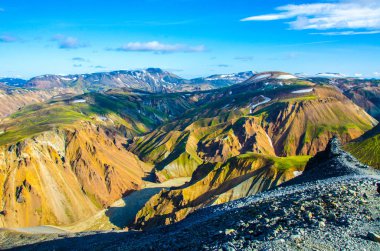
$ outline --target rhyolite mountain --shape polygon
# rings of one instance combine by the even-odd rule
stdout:
[[[369,165],[375,168],[380,169],[380,125],[377,126],[360,137],[360,138],[356,139],[345,146],[346,150],[351,153],[361,161],[364,163]]]
[[[66,225],[92,215],[129,193],[142,187],[143,179],[151,170],[151,166],[141,161],[133,154],[127,151],[124,146],[130,138],[150,131],[170,118],[182,113],[191,106],[191,101],[175,94],[164,97],[148,96],[140,96],[132,93],[116,92],[102,93],[91,93],[76,97],[50,101],[46,103],[29,106],[4,119],[0,126],[0,186],[1,204],[0,227],[19,227],[49,224],[58,225]]]
[[[54,97],[58,97],[57,98],[68,95],[73,95],[82,93],[83,92],[72,88],[57,88],[48,90],[44,89],[32,89],[10,86],[0,83],[0,118],[6,117],[17,111],[19,109],[28,105],[39,103],[46,101]]]
[[[356,105],[335,88],[331,86],[317,85],[311,82],[299,79],[289,74],[277,72],[260,73],[245,82],[206,94],[208,102],[201,106],[187,111],[182,117],[165,124],[142,137],[137,138],[127,147],[144,161],[155,165],[155,176],[161,181],[176,177],[191,176],[198,166],[205,162],[223,162],[232,157],[249,152],[281,157],[299,155],[313,155],[325,148],[330,138],[334,135],[338,135],[342,142],[346,143],[360,136],[378,122]]]
[[[362,108],[349,99],[330,79],[300,77],[286,72],[270,72],[212,76],[195,84],[158,69],[148,69],[144,71],[134,71],[62,76],[47,75],[27,81],[23,87],[3,85],[5,97],[30,93],[34,95],[39,91],[51,93],[46,99],[35,99],[9,111],[0,124],[0,227],[25,227],[45,225],[54,225],[71,231],[78,224],[86,227],[81,229],[108,230],[125,228],[145,229],[182,220],[198,209],[235,200],[274,188],[300,175],[304,170],[310,157],[325,149],[330,139],[335,136],[345,144],[358,140],[376,125],[377,121]],[[130,203],[125,207],[134,206],[128,212],[130,221],[120,224],[112,215],[114,202],[135,197],[145,203]],[[155,189],[145,188],[153,182],[169,182],[178,179],[191,179],[178,188]]]
[[[380,246],[377,232],[379,228],[377,218],[380,212],[378,207],[380,200],[375,185],[379,180],[380,176],[369,167],[362,167],[359,161],[340,149],[339,144],[335,138],[328,145],[326,149],[310,160],[304,173],[297,177],[297,184],[286,183],[272,190],[217,206],[200,209],[182,221],[169,226],[159,227],[146,231],[116,232],[62,233],[58,235],[54,233],[32,234],[13,231],[5,231],[0,236],[4,243],[4,247],[9,248],[21,245],[26,245],[15,250],[58,250],[70,248],[76,250],[91,250],[96,249],[119,250],[232,250],[281,250],[285,248],[291,250],[311,250],[315,249],[324,250],[337,250],[341,249],[350,250],[378,250]],[[173,188],[171,192],[179,189]]]
[[[216,205],[224,203],[238,199],[271,189],[301,174],[310,156],[277,157],[264,155],[265,154],[246,153],[231,158],[224,162],[211,163],[200,165],[195,171],[190,182],[181,187],[169,189],[164,189],[159,193],[153,196],[137,214],[134,223],[129,226],[135,229],[149,229],[157,226],[170,224],[182,220],[194,211],[207,206]]]
[[[6,117],[24,106],[38,103],[46,101],[52,98],[61,98],[70,95],[76,95],[89,92],[103,92],[112,89],[124,89],[157,93],[165,93],[204,90],[208,90],[231,85],[242,82],[255,74],[251,71],[233,74],[222,74],[188,80],[180,77],[172,73],[156,68],[149,68],[145,70],[104,72],[104,73],[83,74],[62,76],[63,75],[45,75],[36,77],[26,80],[15,78],[6,78],[0,79],[0,117]]]
[[[355,103],[366,110],[369,114],[377,119],[380,119],[380,79],[365,79],[345,77],[336,78],[332,77],[314,77],[312,78],[306,78],[315,83],[331,85],[335,86],[345,95]]]
[[[280,72],[264,72],[256,75],[247,81],[224,90],[216,95],[216,100],[196,109],[196,113],[189,112],[183,117],[159,128],[132,143],[129,149],[143,160],[153,164],[156,178],[161,181],[177,177],[193,175],[190,183],[177,189],[165,190],[151,198],[137,214],[133,228],[144,229],[181,220],[194,211],[203,207],[222,203],[267,190],[291,179],[302,173],[309,157],[326,148],[331,137],[336,136],[345,143],[355,139],[374,126],[377,122],[335,88],[331,86],[317,85],[309,81],[301,80],[291,74]],[[208,99],[213,100],[212,94]]]
[[[50,92],[57,89],[70,89],[71,93],[79,94],[84,92],[103,91],[110,89],[121,88],[128,88],[151,92],[178,92],[208,90],[232,85],[243,82],[257,73],[251,71],[229,74],[220,74],[191,79],[185,79],[167,71],[162,70],[158,68],[149,68],[145,70],[135,70],[107,72],[87,74],[80,74],[63,76],[59,75],[46,75],[35,77],[29,80],[25,80],[16,78],[8,78],[0,79],[0,84],[12,87],[21,87],[29,91],[34,90]],[[380,120],[379,80],[354,78],[335,73],[321,73],[314,76],[310,76],[299,74],[294,75],[298,78],[321,84],[335,85],[348,97],[374,117]],[[48,95],[51,97],[55,95]]]

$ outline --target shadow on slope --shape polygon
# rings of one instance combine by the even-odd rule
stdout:
[[[162,188],[160,187],[156,187],[154,188],[146,188],[141,190],[135,191],[130,194],[122,199],[123,205],[119,206],[113,206],[108,209],[105,214],[109,219],[112,224],[122,229],[126,227],[133,222],[137,213],[153,195],[159,193]]]

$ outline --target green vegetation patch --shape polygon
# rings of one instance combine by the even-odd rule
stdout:
[[[281,157],[277,157],[260,154],[252,153],[248,153],[242,154],[236,157],[238,159],[250,159],[253,161],[257,160],[257,159],[261,158],[269,160],[271,164],[277,168],[278,170],[283,171],[287,170],[291,168],[300,169],[304,168],[309,160],[312,156],[295,156]]]
[[[281,102],[289,102],[289,103],[305,101],[316,100],[318,97],[317,96],[312,94],[307,94],[309,95],[304,95],[299,97],[289,98],[281,100]]]
[[[19,112],[11,117],[11,121],[2,125],[4,132],[0,137],[0,146],[9,143],[14,143],[48,130],[52,129],[52,128],[70,124],[78,120],[84,120],[89,119],[79,112],[74,110],[69,107],[62,106],[56,107],[50,107],[48,106],[41,109],[34,109],[37,107],[30,107],[25,110]]]
[[[291,168],[300,169],[304,168],[311,157],[312,156],[290,156],[288,157],[270,157],[270,158],[274,163],[274,165],[278,170],[283,171],[287,170]]]
[[[361,162],[378,169],[380,169],[380,134],[378,134],[374,136],[364,140],[360,142],[354,142],[347,144],[344,148],[353,155],[361,161]]]

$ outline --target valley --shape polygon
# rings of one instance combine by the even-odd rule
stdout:
[[[0,125],[0,193],[1,197],[0,220],[0,240],[15,239],[15,246],[34,243],[55,236],[82,236],[99,231],[113,233],[119,231],[150,231],[158,227],[184,221],[200,210],[264,193],[303,176],[311,158],[328,147],[331,138],[336,137],[346,150],[366,164],[379,169],[376,141],[379,134],[375,98],[362,102],[350,95],[352,79],[343,80],[302,77],[283,72],[244,73],[214,76],[190,81],[180,80],[174,75],[158,69],[148,69],[144,71],[124,71],[99,74],[37,77],[27,81],[14,80],[4,87],[4,102],[12,101],[13,106],[5,109]],[[368,81],[357,83],[356,91],[363,85],[368,86]],[[145,78],[156,76],[151,82]],[[379,85],[375,80],[371,85]],[[18,102],[17,95],[23,98]]]
[[[283,1],[171,0],[108,1],[92,0],[70,1],[1,0],[0,8],[0,250],[25,251],[194,251],[380,251],[380,0],[313,0]]]

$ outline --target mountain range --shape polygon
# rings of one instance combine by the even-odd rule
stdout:
[[[7,78],[0,79],[0,83],[10,86],[17,87],[43,89],[50,89],[68,87],[87,92],[95,91],[105,91],[109,89],[120,88],[128,88],[151,92],[174,92],[200,90],[204,90],[227,86],[241,82],[253,76],[254,72],[250,71],[233,74],[223,74],[206,77],[197,78],[188,80],[167,71],[157,68],[150,68],[143,70],[130,70],[84,74],[61,76],[63,75],[46,75],[34,77],[28,80]]]
[[[325,75],[311,77],[277,71],[214,75],[209,77],[187,80],[160,69],[149,68],[145,70],[61,76],[45,75],[27,80],[1,79],[0,168],[0,228],[0,240],[8,247],[15,247],[53,238],[58,233],[67,238],[71,235],[81,238],[88,231],[110,231],[111,235],[117,230],[143,231],[140,236],[149,235],[157,231],[159,236],[163,225],[184,224],[213,208],[221,208],[221,220],[230,217],[222,209],[224,205],[238,211],[240,201],[260,198],[260,193],[266,193],[272,198],[271,190],[302,184],[305,191],[318,188],[304,184],[330,178],[371,175],[372,179],[378,179],[379,159],[379,81]],[[208,248],[221,248],[226,242],[207,243]],[[227,237],[238,231],[234,221],[234,230],[222,229]],[[143,249],[147,247],[131,241],[130,249]],[[268,215],[268,222],[278,222],[272,216]],[[356,189],[358,180],[348,184]],[[348,165],[344,172],[337,168]],[[191,246],[182,245],[181,248],[189,250]],[[294,189],[289,187],[289,194],[293,195]],[[162,231],[173,231],[170,226]],[[371,203],[376,203],[376,198],[371,198]]]

